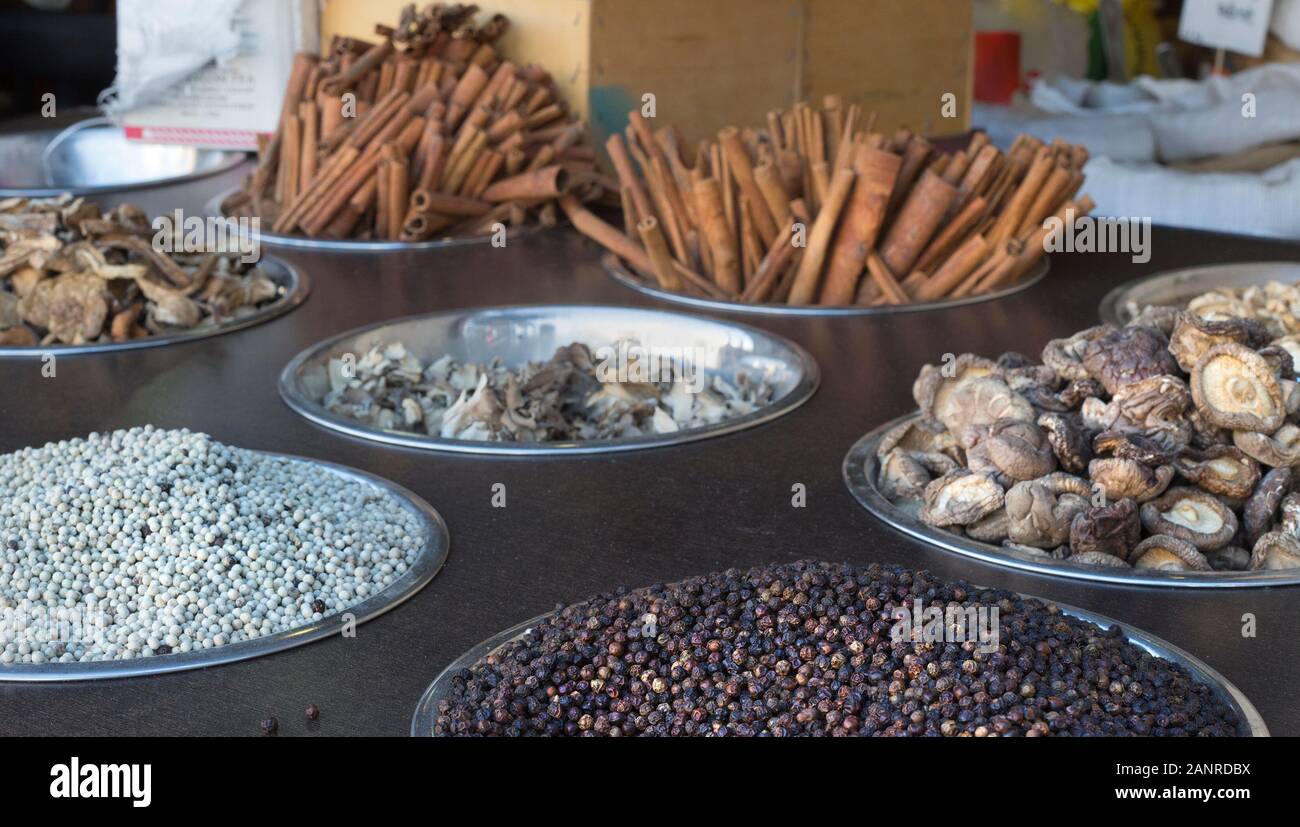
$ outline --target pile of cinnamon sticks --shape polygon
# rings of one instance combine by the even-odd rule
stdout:
[[[632,112],[624,135],[613,134],[606,145],[620,182],[625,225],[622,231],[603,222],[571,198],[559,202],[577,228],[616,254],[649,282],[662,289],[722,300],[787,305],[896,305],[964,297],[1003,290],[1028,274],[1045,252],[1044,220],[1054,215],[1086,215],[1094,204],[1078,194],[1088,153],[1083,147],[1021,135],[1005,154],[977,132],[967,148],[952,155],[938,152],[925,138],[905,129],[886,135],[873,131],[874,118],[830,95],[821,110],[799,103],[790,112],[770,111],[764,128],[740,130],[729,126],[696,148],[692,164],[671,125],[654,131],[640,113]]]
[[[477,6],[435,4],[417,12],[415,5],[406,6],[397,27],[376,26],[379,43],[337,36],[325,57],[300,52],[295,58],[276,135],[259,152],[259,163],[244,188],[222,204],[227,215],[257,215],[275,232],[323,238],[415,241],[487,234],[495,224],[555,223],[555,198],[572,190],[582,194],[600,187],[593,151],[584,141],[585,128],[567,108],[549,74],[535,66],[520,67],[500,56],[494,44],[508,26],[502,15],[476,26]]]

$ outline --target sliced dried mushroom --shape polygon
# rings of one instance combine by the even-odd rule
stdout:
[[[1176,374],[1178,365],[1168,350],[1168,343],[1160,332],[1148,327],[1130,326],[1121,329],[1109,331],[1089,341],[1082,353],[1081,364],[1090,376],[1101,383],[1109,393],[1113,394],[1123,386],[1156,376]]]
[[[1064,471],[1075,474],[1081,474],[1085,472],[1093,456],[1090,437],[1078,416],[1059,413],[1043,413],[1036,422],[1043,430],[1060,466]]]
[[[1287,532],[1276,531],[1267,533],[1260,537],[1253,547],[1250,560],[1249,569],[1254,571],[1269,570],[1284,570],[1300,568],[1300,538]]]
[[[1108,501],[1131,498],[1141,503],[1156,497],[1164,492],[1173,478],[1176,469],[1168,465],[1152,468],[1134,460],[1118,458],[1093,459],[1089,464],[1089,476],[1093,483],[1101,486]]]
[[[1094,566],[1117,568],[1130,568],[1129,563],[1118,557],[1099,551],[1090,551],[1079,554],[1073,554],[1068,558],[1071,563]]]
[[[1166,571],[1212,571],[1211,567],[1205,557],[1192,543],[1176,537],[1156,534],[1138,544],[1131,554],[1130,559],[1135,569]]]
[[[1239,344],[1229,343],[1212,346],[1206,351],[1191,372],[1191,392],[1198,410],[1212,424],[1237,431],[1274,432],[1282,425],[1286,412],[1278,380],[1268,362],[1253,351]]]
[[[1235,343],[1253,350],[1268,345],[1270,336],[1263,326],[1251,319],[1238,317],[1217,319],[1207,318],[1191,312],[1180,312],[1169,340],[1169,351],[1185,373],[1191,373],[1197,363],[1212,346],[1225,343]]]
[[[1205,556],[1212,569],[1216,571],[1245,571],[1249,569],[1251,557],[1251,553],[1247,550],[1238,546],[1226,546],[1219,549],[1205,552]]]
[[[978,429],[974,444],[967,451],[967,465],[971,470],[987,474],[1004,486],[1020,481],[1034,479],[1056,470],[1056,458],[1045,432],[1032,422],[1015,419],[999,419],[987,427]]]
[[[1062,473],[1018,483],[1005,493],[1005,507],[1008,523],[1008,537],[1013,543],[1040,548],[1055,548],[1068,542],[1073,517],[1088,508],[1087,494],[1089,490],[1086,482]]]
[[[21,302],[24,321],[34,326],[46,328],[58,341],[68,344],[79,344],[94,340],[102,330],[108,311],[103,280],[87,274],[71,273],[43,281]]]
[[[1270,434],[1250,431],[1233,431],[1233,444],[1244,453],[1264,465],[1276,468],[1294,466],[1300,464],[1300,427],[1289,423],[1281,426],[1277,431]]]
[[[1261,473],[1258,463],[1239,449],[1228,446],[1220,446],[1201,452],[1187,451],[1173,463],[1181,475],[1205,491],[1237,501],[1245,500],[1250,497],[1260,479]]]
[[[1150,534],[1176,537],[1191,543],[1199,550],[1206,551],[1226,546],[1236,534],[1238,526],[1235,514],[1212,495],[1197,488],[1178,486],[1170,489],[1163,495],[1142,505],[1140,512],[1142,525]]]
[[[1141,526],[1136,502],[1130,498],[1124,498],[1103,506],[1090,508],[1076,515],[1071,523],[1069,545],[1074,556],[1092,552],[1099,552],[1125,561],[1131,549],[1137,545],[1141,536]]]
[[[1083,356],[1089,344],[1094,340],[1116,330],[1111,325],[1100,325],[1080,332],[1070,337],[1049,341],[1042,351],[1041,357],[1043,364],[1049,367],[1059,376],[1066,380],[1080,380],[1089,378],[1089,373],[1083,363]]]
[[[1004,490],[988,477],[963,468],[958,468],[934,480],[926,486],[924,493],[924,504],[919,515],[922,521],[933,526],[964,526],[975,522],[1001,508],[1004,501]]]

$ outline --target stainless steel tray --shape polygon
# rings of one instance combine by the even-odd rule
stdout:
[[[113,126],[106,118],[92,118],[75,124],[63,130],[38,130],[0,136],[0,197],[20,196],[47,197],[61,194],[90,195],[171,185],[221,173],[237,166],[247,158],[245,153],[128,141],[120,127]]]
[[[819,369],[810,354],[792,341],[751,327],[694,316],[647,309],[582,305],[540,305],[447,311],[384,322],[342,333],[302,352],[283,369],[279,385],[282,398],[296,412],[318,424],[354,437],[414,448],[481,454],[539,456],[621,451],[679,444],[742,430],[775,419],[807,401],[818,387]],[[360,356],[377,344],[399,342],[425,362],[451,352],[458,360],[485,362],[499,356],[508,366],[549,359],[557,348],[578,341],[597,348],[625,338],[636,340],[645,346],[702,347],[706,354],[699,367],[730,380],[741,370],[765,377],[775,390],[775,400],[765,408],[713,425],[672,434],[623,439],[540,443],[492,442],[448,439],[369,426],[327,411],[309,389],[310,377],[320,377],[330,358],[348,353]]]
[[[1244,287],[1278,281],[1285,283],[1300,282],[1300,263],[1277,261],[1273,262],[1238,263],[1189,268],[1163,272],[1124,284],[1108,292],[1099,306],[1099,314],[1103,322],[1121,326],[1132,319],[1137,311],[1148,305],[1167,305],[1183,307],[1192,299],[1213,289]]]
[[[877,449],[881,439],[890,429],[913,418],[916,414],[910,414],[887,423],[861,437],[850,449],[843,463],[842,473],[850,492],[869,512],[899,532],[943,550],[991,564],[1034,573],[1096,582],[1138,586],[1193,588],[1233,588],[1279,586],[1300,584],[1300,570],[1231,572],[1174,572],[1144,571],[1071,563],[1068,559],[1060,561],[1045,560],[1006,548],[976,541],[928,525],[887,500],[877,488],[879,465]]]
[[[309,250],[340,252],[389,252],[436,249],[490,244],[491,235],[468,237],[445,237],[416,242],[381,240],[313,238],[305,236],[271,232],[268,226],[258,232],[259,241],[267,245]],[[236,188],[222,193],[209,202],[208,213],[213,216],[228,217],[224,208],[225,201],[240,191]],[[529,225],[524,227],[507,229],[506,243],[528,237],[542,230],[541,225]]]
[[[311,287],[309,279],[295,268],[278,259],[263,257],[258,265],[280,289],[280,296],[275,301],[247,315],[220,325],[204,327],[162,336],[155,336],[123,342],[95,343],[80,345],[65,345],[59,344],[27,346],[0,346],[0,359],[7,357],[42,357],[47,354],[64,355],[75,355],[114,352],[162,346],[199,340],[249,328],[285,314],[302,304],[309,296]]]
[[[1051,268],[1046,257],[1025,277],[1015,284],[1005,289],[981,295],[923,303],[876,306],[833,306],[766,304],[746,303],[705,298],[667,291],[648,284],[627,268],[617,257],[607,253],[601,258],[604,269],[613,279],[638,292],[664,301],[712,311],[774,315],[819,316],[873,316],[941,310],[1000,299],[1024,291],[1043,279]]]
[[[412,597],[440,571],[448,556],[450,540],[447,528],[440,514],[421,498],[402,486],[366,472],[329,462],[271,452],[257,452],[265,455],[307,464],[318,470],[362,483],[399,500],[405,509],[416,516],[425,532],[425,543],[416,562],[387,589],[351,607],[345,612],[274,635],[194,652],[152,656],[123,660],[71,663],[23,664],[0,665],[0,681],[27,682],[82,681],[160,674],[208,667],[245,660],[297,647],[339,634],[344,625],[344,615],[351,615],[353,625],[360,625],[391,610]]]
[[[1153,655],[1187,668],[1197,682],[1210,686],[1220,701],[1231,708],[1241,721],[1239,736],[1266,737],[1270,734],[1259,712],[1242,692],[1222,675],[1196,657],[1164,640],[1103,615],[1057,602],[1034,598],[1044,603],[1057,606],[1064,614],[1095,624],[1104,630],[1118,624],[1129,642]],[[471,649],[443,670],[428,687],[417,704],[411,723],[411,736],[416,737],[433,737],[439,703],[450,695],[452,680],[460,671],[467,669],[492,652],[526,634],[530,629],[553,616],[551,611],[499,633]]]

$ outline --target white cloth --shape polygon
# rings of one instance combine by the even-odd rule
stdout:
[[[152,0],[117,0],[117,72],[114,85],[100,94],[100,105],[111,118],[142,105],[158,101],[172,88],[214,60],[223,61],[235,56],[239,49],[239,36],[232,23],[243,0],[169,0],[165,4]]]
[[[1209,173],[1187,172],[1149,164],[1121,164],[1104,158],[1090,160],[1085,168],[1086,180],[1084,189],[1096,202],[1095,215],[1119,217],[1148,217],[1156,224],[1269,237],[1300,238],[1300,159],[1293,159],[1260,173]]]
[[[1269,30],[1289,48],[1295,50],[1300,50],[1300,0],[1274,0],[1273,11]]]

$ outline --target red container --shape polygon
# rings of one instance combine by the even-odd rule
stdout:
[[[1015,31],[981,31],[975,33],[974,64],[974,94],[977,101],[986,103],[1009,104],[1014,93],[1021,85],[1020,55],[1021,35]]]

